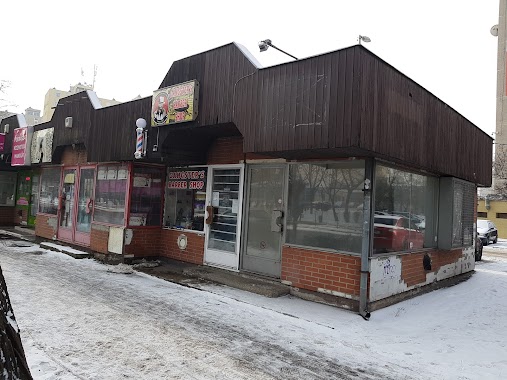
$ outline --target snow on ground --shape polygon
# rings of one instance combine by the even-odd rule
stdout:
[[[438,290],[372,313],[372,318],[368,322],[351,312],[290,297],[272,299],[221,286],[203,285],[200,290],[180,286],[137,272],[129,274],[107,272],[110,267],[89,259],[77,260],[60,253],[42,250],[38,247],[8,247],[8,241],[0,241],[0,260],[32,373],[35,379],[345,379],[494,379],[507,378],[507,258],[484,256],[471,279],[454,287]]]

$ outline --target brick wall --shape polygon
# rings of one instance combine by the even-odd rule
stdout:
[[[281,280],[295,287],[309,290],[329,293],[342,296],[359,297],[360,281],[360,257],[347,255],[316,251],[288,246],[283,246],[282,253],[282,271]]]
[[[42,237],[48,239],[52,239],[56,236],[57,230],[57,225],[58,225],[56,216],[45,215],[41,214],[37,214],[36,219],[35,232],[36,236]]]
[[[0,225],[5,226],[12,226],[16,224],[16,216],[17,216],[15,207],[1,206],[0,209]]]
[[[215,140],[208,151],[208,165],[221,164],[236,164],[243,160],[244,160],[243,145],[243,137],[227,137],[225,138],[220,138]]]
[[[401,272],[401,278],[405,283],[409,287],[416,285],[424,285],[426,282],[426,274],[433,272],[437,273],[441,267],[455,263],[463,256],[463,249],[457,249],[450,251],[438,250],[427,252],[407,254],[400,256],[402,265]],[[431,259],[431,270],[425,270],[423,264],[423,259],[426,253]]]
[[[85,148],[81,146],[77,146],[74,148],[71,146],[66,146],[62,154],[61,160],[61,164],[71,166],[69,165],[74,165],[87,163],[87,153]]]
[[[175,230],[163,229],[161,232],[160,240],[161,244],[161,256],[182,261],[198,264],[203,264],[204,252],[204,245],[205,239],[204,234],[191,233]],[[178,235],[184,234],[187,238],[187,245],[186,249],[182,250],[178,247],[177,243]]]
[[[109,231],[109,227],[98,224],[92,223],[91,227],[90,242],[90,249],[97,252],[104,254],[108,254],[108,245]]]
[[[28,209],[24,208],[25,209],[22,209],[17,206],[16,207],[16,224],[21,225],[21,224],[25,224],[26,226],[28,219]]]
[[[134,255],[134,257],[155,257],[160,256],[161,242],[160,235],[161,237],[161,230],[158,226],[157,228],[129,228],[132,232],[132,238],[130,242],[126,242],[124,248],[124,254],[129,255]]]

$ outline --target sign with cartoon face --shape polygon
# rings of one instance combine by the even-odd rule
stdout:
[[[177,123],[195,120],[197,115],[199,92],[199,83],[194,80],[154,91],[152,100],[151,123],[152,126],[162,126]]]

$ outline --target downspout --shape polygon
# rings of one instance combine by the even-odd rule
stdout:
[[[369,257],[372,237],[370,236],[372,220],[372,198],[374,178],[373,177],[375,163],[373,159],[367,159],[365,163],[365,177],[363,191],[363,218],[362,241],[361,259],[360,284],[359,309],[359,313],[365,320],[369,320],[370,316],[370,312],[368,310],[368,283],[370,268]]]

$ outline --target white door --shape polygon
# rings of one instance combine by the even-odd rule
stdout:
[[[206,206],[206,237],[204,262],[208,265],[220,267],[231,270],[238,270],[239,262],[240,233],[241,229],[242,198],[243,186],[243,165],[228,165],[226,166],[210,166],[208,170],[208,186]]]

